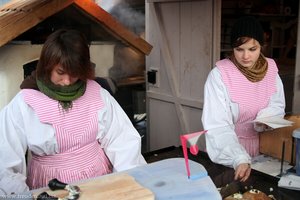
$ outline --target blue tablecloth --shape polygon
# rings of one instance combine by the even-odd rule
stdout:
[[[170,158],[131,169],[119,173],[126,173],[134,177],[137,182],[143,186],[151,190],[154,194],[156,200],[165,200],[169,199],[176,200],[220,200],[222,199],[217,189],[213,183],[209,176],[207,176],[207,172],[204,167],[200,164],[196,162],[189,160],[189,163],[192,175],[198,178],[190,179],[187,176],[184,158]],[[19,195],[11,196],[4,199],[32,199],[32,194],[37,192],[39,190],[35,190]],[[112,176],[115,174],[108,174],[107,176]],[[95,177],[100,179],[105,176],[100,177]]]
[[[151,190],[155,195],[155,200],[164,200],[168,199],[177,200],[215,200],[222,199],[217,189],[210,178],[207,174],[205,168],[200,164],[196,162],[189,160],[189,163],[192,175],[196,176],[199,175],[197,179],[188,179],[184,159],[182,158],[171,158],[148,164],[149,165],[138,167],[134,169],[128,170],[127,173],[135,178],[135,180],[143,186]]]

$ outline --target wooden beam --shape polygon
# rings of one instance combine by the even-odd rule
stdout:
[[[184,2],[199,1],[206,1],[204,0],[146,0],[146,3],[162,3],[169,2],[167,3],[174,2],[178,2],[176,3],[180,2]]]
[[[36,25],[52,15],[62,10],[72,4],[73,0],[24,0],[22,1],[14,1],[10,2],[2,7],[0,12],[2,13],[0,17],[0,46],[2,46],[15,38]]]
[[[120,23],[111,15],[92,1],[82,0],[74,0],[75,4],[80,8],[95,18],[95,21],[104,27],[114,36],[119,39],[126,43],[134,49],[147,55],[151,52],[152,48],[152,46],[139,36],[130,31],[126,28]]]
[[[151,52],[152,46],[143,39],[127,29],[112,16],[92,1],[88,0],[14,0],[2,6],[0,12],[0,46],[2,46],[20,35],[44,20],[69,6],[73,5],[81,11],[87,14],[87,16],[96,22],[115,37],[139,52],[147,55]]]

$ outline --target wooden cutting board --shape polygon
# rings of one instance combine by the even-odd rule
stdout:
[[[80,187],[81,192],[79,200],[99,199],[120,200],[154,200],[155,198],[153,193],[149,189],[145,188],[135,181],[133,177],[127,174],[118,174],[114,175],[111,175],[103,177],[99,179],[90,180],[90,181],[82,183],[76,185]],[[52,190],[45,190],[49,195],[62,198],[68,195],[68,192],[64,190],[50,191]],[[44,191],[39,191],[39,193],[33,195],[36,196]]]

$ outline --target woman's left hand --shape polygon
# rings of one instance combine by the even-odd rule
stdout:
[[[254,129],[258,132],[270,131],[274,129],[272,128],[267,125],[262,123],[257,122],[255,123],[254,124]]]
[[[250,164],[246,163],[241,163],[243,164],[238,165],[235,171],[235,180],[240,180],[241,182],[245,182],[250,176],[251,171],[251,167]]]

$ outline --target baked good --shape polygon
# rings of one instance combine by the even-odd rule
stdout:
[[[225,198],[223,199],[226,200],[270,200],[274,199],[268,196],[264,193],[259,190],[255,189],[252,189],[248,191],[243,194],[240,193],[236,193]]]
[[[264,193],[259,190],[255,189],[252,189],[248,191],[243,194],[243,198],[249,200],[271,200],[271,198],[269,197]]]
[[[243,194],[239,193],[235,193],[235,194],[229,196],[223,199],[226,200],[246,200],[243,198]]]

